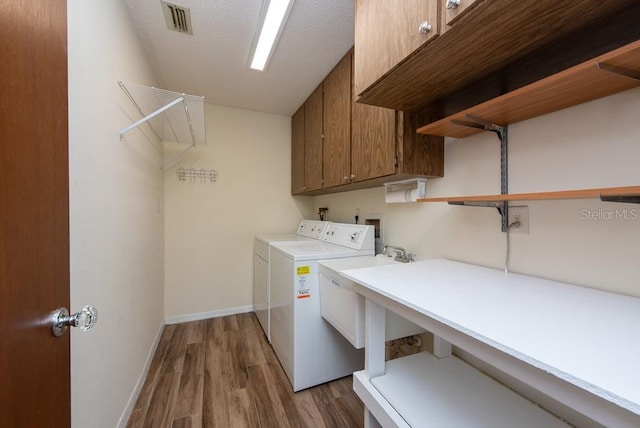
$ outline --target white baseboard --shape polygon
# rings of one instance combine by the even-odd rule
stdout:
[[[168,325],[176,324],[186,322],[195,321],[225,316],[251,312],[255,309],[253,305],[246,305],[248,306],[237,307],[220,310],[196,313],[169,317],[165,317],[165,323]]]
[[[158,346],[165,325],[164,323],[160,325],[148,354],[145,364],[127,404],[127,405],[117,425],[118,428],[125,428],[136,403],[147,376],[152,361]]]

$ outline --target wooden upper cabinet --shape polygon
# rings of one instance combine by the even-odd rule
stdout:
[[[438,2],[443,0],[356,0],[355,21],[355,71],[354,75],[355,85],[355,93],[360,94],[393,67],[439,33]]]
[[[566,63],[564,69],[577,64],[574,50],[582,45],[607,42],[610,51],[636,40],[637,20],[640,3],[636,0],[541,0],[533,1],[511,0],[461,0],[457,9],[446,10],[446,0],[437,0],[440,12],[440,25],[427,42],[414,49],[403,49],[398,35],[404,32],[392,30],[403,27],[400,20],[416,15],[414,4],[433,6],[432,2],[404,0],[356,0],[355,21],[355,77],[358,102],[404,111],[417,111],[452,95],[481,80],[501,73],[513,63],[526,56],[553,49],[556,44],[566,39],[573,39],[575,43],[567,46],[561,56]],[[539,59],[523,67],[534,68],[539,64]],[[563,69],[549,70],[547,76]],[[512,79],[504,77],[509,86]]]
[[[305,182],[304,191],[306,192],[321,189],[323,185],[323,87],[321,84],[311,95],[304,105],[304,142],[304,167]]]
[[[396,172],[396,112],[392,110],[358,103],[354,103],[353,107],[351,163],[352,182],[356,182],[391,175]]]
[[[394,110],[355,103],[353,93],[353,53],[349,52],[338,64],[292,118],[292,194],[315,195],[381,186],[384,182],[420,177],[443,177],[443,138],[416,134],[415,130],[419,125],[433,121],[433,117],[420,113],[403,114]]]
[[[293,115],[291,125],[292,133],[291,137],[292,151],[292,167],[291,190],[292,195],[304,192],[305,181],[304,180],[305,176],[304,172],[305,166],[304,164],[305,160],[305,134],[304,136],[305,124],[304,105]]]
[[[475,3],[478,4],[478,0],[441,0],[441,30],[440,28],[441,34],[445,32],[453,25],[454,25],[458,18],[473,9],[471,6]]]
[[[350,182],[351,166],[351,105],[352,101],[351,94],[351,78],[352,56],[350,52],[344,57],[327,77],[324,82],[324,116],[323,172],[324,187],[332,187]]]

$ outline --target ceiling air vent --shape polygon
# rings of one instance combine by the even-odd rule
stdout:
[[[168,29],[179,32],[193,35],[189,8],[177,5],[161,0],[164,15]]]

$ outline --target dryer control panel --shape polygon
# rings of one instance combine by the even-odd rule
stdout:
[[[326,221],[310,220],[302,220],[299,226],[297,231],[297,235],[302,236],[307,238],[311,238],[321,240],[323,239],[325,232],[330,222]]]
[[[363,225],[334,223],[330,223],[324,233],[323,241],[333,244],[338,245],[357,250],[372,250],[375,248],[374,227],[371,225]]]

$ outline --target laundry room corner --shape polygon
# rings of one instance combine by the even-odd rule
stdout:
[[[290,164],[291,152],[290,117],[214,105],[205,103],[207,143],[190,152],[183,159],[165,169],[165,315],[167,324],[243,312],[253,311],[253,237],[258,233],[288,232],[311,213],[311,198],[303,197],[295,198],[290,195]],[[179,171],[202,171],[215,172],[216,178],[187,177],[181,181]]]

